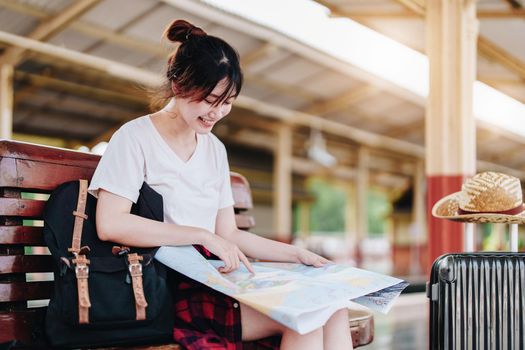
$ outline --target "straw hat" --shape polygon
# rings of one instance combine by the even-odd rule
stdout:
[[[525,224],[525,208],[523,204],[523,198],[520,180],[512,176],[495,172],[485,172],[474,175],[476,176],[467,180],[462,186],[462,190],[447,196],[438,201],[433,207],[432,214],[434,217],[463,222],[482,223],[496,223]]]

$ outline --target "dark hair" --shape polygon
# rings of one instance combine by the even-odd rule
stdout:
[[[192,96],[194,101],[202,101],[209,95],[220,81],[226,78],[227,84],[223,92],[215,101],[214,105],[220,104],[231,96],[238,97],[244,80],[240,66],[239,56],[236,50],[223,40],[215,36],[207,35],[205,31],[184,20],[176,20],[166,28],[163,36],[173,42],[181,43],[177,50],[169,57],[166,75],[167,79],[159,93],[158,89],[153,95],[151,105],[153,110],[162,106],[173,96],[185,98]],[[172,90],[172,82],[174,87]]]

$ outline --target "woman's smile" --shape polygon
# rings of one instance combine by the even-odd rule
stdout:
[[[203,116],[199,116],[198,119],[201,125],[207,128],[211,128],[215,124],[217,120],[211,119]]]

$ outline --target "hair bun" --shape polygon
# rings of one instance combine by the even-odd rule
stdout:
[[[192,37],[202,37],[208,34],[202,29],[184,20],[176,20],[167,27],[164,33],[164,36],[167,37],[170,41],[183,43]]]

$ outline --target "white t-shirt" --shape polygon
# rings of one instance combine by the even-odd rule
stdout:
[[[231,187],[226,149],[220,140],[212,134],[197,134],[197,146],[191,158],[186,162],[182,161],[163,139],[148,114],[126,123],[113,135],[96,169],[89,187],[89,192],[96,197],[100,188],[128,199],[135,203],[139,195],[139,191],[144,181],[163,196],[165,222],[202,228],[214,233],[216,217],[218,210],[234,204]]]

